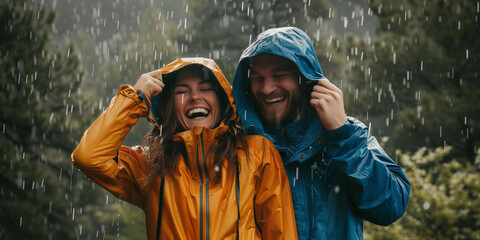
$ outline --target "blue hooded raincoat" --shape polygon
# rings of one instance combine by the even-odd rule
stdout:
[[[240,59],[233,83],[233,91],[239,115],[249,134],[260,134],[272,141],[281,155],[290,183],[299,239],[363,239],[363,219],[381,225],[389,225],[403,215],[409,198],[410,184],[403,171],[384,151],[362,122],[348,116],[347,124],[328,132],[323,126],[315,110],[309,105],[306,115],[298,121],[285,125],[280,129],[263,124],[253,109],[251,94],[248,85],[248,73],[250,66],[250,58],[261,53],[268,53],[284,57],[294,62],[305,77],[315,83],[324,77],[310,38],[302,30],[292,27],[286,27],[267,30],[260,34],[257,38],[243,53]],[[311,88],[304,94],[310,96]]]

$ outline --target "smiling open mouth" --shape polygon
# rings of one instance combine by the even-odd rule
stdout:
[[[186,114],[187,118],[191,119],[203,117],[207,117],[209,114],[209,110],[208,110],[204,108],[196,108],[189,110]]]
[[[279,103],[283,101],[286,98],[284,97],[275,97],[277,98],[264,99],[266,104],[270,105],[274,105]]]

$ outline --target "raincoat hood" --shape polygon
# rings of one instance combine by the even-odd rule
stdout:
[[[284,27],[280,28],[275,28],[267,30],[258,35],[255,41],[245,49],[240,58],[239,68],[236,73],[234,82],[238,80],[237,77],[247,77],[239,74],[244,72],[244,66],[242,64],[245,60],[261,53],[268,53],[286,58],[294,62],[305,77],[310,80],[319,80],[323,78],[323,74],[318,60],[316,56],[312,42],[305,32],[295,27]]]
[[[267,30],[258,35],[256,39],[241,55],[233,84],[233,94],[236,102],[238,113],[249,134],[259,134],[265,136],[274,143],[277,143],[276,139],[265,131],[265,126],[263,126],[259,116],[256,113],[252,103],[253,99],[249,87],[249,79],[248,74],[251,64],[250,58],[262,53],[267,53],[283,57],[288,59],[295,63],[299,70],[308,81],[316,82],[324,77],[311,40],[305,32],[295,27],[283,27],[281,28],[275,28]],[[309,129],[324,129],[319,121],[307,121],[307,126],[309,123]],[[316,114],[311,114],[314,109],[308,109],[309,113],[306,117],[317,118]],[[311,134],[312,136],[303,136],[309,138],[318,135],[318,131],[309,132],[305,135]],[[300,149],[305,147],[301,145],[309,144],[305,141],[297,147]],[[286,162],[284,158],[284,164],[295,159],[289,159]],[[309,96],[310,92],[306,92],[305,97]],[[292,126],[292,131],[297,126]],[[294,123],[287,125],[297,125]]]
[[[212,59],[204,58],[180,58],[161,68],[162,80],[165,84],[166,88],[168,84],[172,84],[175,80],[175,73],[179,70],[192,65],[198,65],[203,66],[204,79],[214,82],[217,87],[218,85],[217,93],[219,97],[219,102],[224,103],[228,101],[224,110],[226,110],[222,113],[221,122],[225,123],[235,119],[238,117],[236,113],[236,108],[234,104],[231,85],[228,82],[222,71]],[[164,94],[161,93],[151,98],[150,103],[150,111],[148,115],[148,120],[158,129],[163,122],[159,114],[159,110],[165,100],[164,98]]]

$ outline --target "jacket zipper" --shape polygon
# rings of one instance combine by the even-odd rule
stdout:
[[[204,239],[203,229],[204,231],[203,212],[205,211],[205,219],[206,217],[205,228],[206,240],[209,240],[209,177],[207,173],[207,167],[205,153],[203,137],[203,132],[199,135],[201,146],[201,154],[203,166],[203,172],[202,170],[199,157],[197,151],[197,165],[200,177],[200,192],[199,190],[200,196],[200,239]],[[205,209],[203,203],[203,194],[204,184],[205,186]],[[204,172],[205,174],[205,183],[204,180]]]

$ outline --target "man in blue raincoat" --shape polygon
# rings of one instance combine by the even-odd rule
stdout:
[[[299,239],[363,239],[363,219],[381,225],[389,225],[403,215],[409,199],[410,184],[403,171],[385,152],[363,123],[345,115],[342,91],[324,77],[310,38],[302,30],[292,27],[268,29],[259,35],[253,43],[245,49],[240,59],[233,83],[234,96],[239,113],[248,133],[264,135],[272,141],[281,155],[290,182]]]

